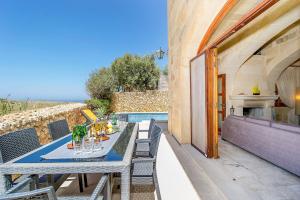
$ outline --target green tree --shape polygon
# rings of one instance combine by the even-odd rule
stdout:
[[[168,76],[168,65],[166,65],[164,69],[162,71],[163,75]]]
[[[142,57],[136,55],[126,54],[122,57],[118,58],[113,62],[111,66],[114,77],[115,77],[116,83],[119,89],[125,91],[141,91],[157,89],[160,73],[158,68],[155,63],[155,60],[153,56],[146,56]]]
[[[86,88],[91,98],[102,99],[110,99],[110,98],[112,94],[115,90],[116,86],[114,77],[110,68],[100,68],[100,70],[95,71],[91,73],[87,82],[86,83]]]

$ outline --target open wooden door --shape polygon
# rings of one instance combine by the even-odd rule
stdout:
[[[195,147],[207,157],[211,157],[218,158],[218,124],[217,126],[218,119],[217,98],[218,94],[217,89],[217,72],[216,59],[217,55],[216,49],[212,49],[200,55],[191,60],[190,64],[191,92],[191,144]]]
[[[191,141],[192,145],[196,148],[202,153],[206,156],[208,151],[207,146],[207,118],[206,95],[207,97],[206,88],[206,62],[205,53],[193,59],[190,64],[191,82]]]

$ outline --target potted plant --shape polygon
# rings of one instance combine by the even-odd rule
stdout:
[[[72,136],[72,140],[76,143],[81,142],[83,137],[86,135],[87,135],[87,130],[86,125],[76,125],[73,129]]]
[[[260,90],[258,86],[257,85],[253,87],[252,90],[253,95],[260,95]]]

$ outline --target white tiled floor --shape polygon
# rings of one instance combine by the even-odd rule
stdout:
[[[202,200],[208,200],[222,199],[239,200],[241,199],[246,200],[300,200],[300,178],[272,164],[225,141],[221,140],[219,142],[220,146],[219,150],[220,154],[220,159],[207,159],[190,145],[179,145],[175,142],[173,142],[173,137],[168,135],[168,141],[176,152],[176,154],[197,191]],[[190,161],[194,159],[194,163]]]

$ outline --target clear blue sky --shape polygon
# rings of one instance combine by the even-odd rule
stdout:
[[[153,52],[160,47],[167,48],[167,9],[166,0],[44,0],[0,0],[0,7],[0,97],[6,97],[9,93],[13,99],[23,99],[78,100],[88,98],[85,88],[85,83],[91,71],[102,66],[109,66],[114,59],[126,53],[131,53],[143,55]],[[166,59],[157,63],[162,67],[167,63]]]

